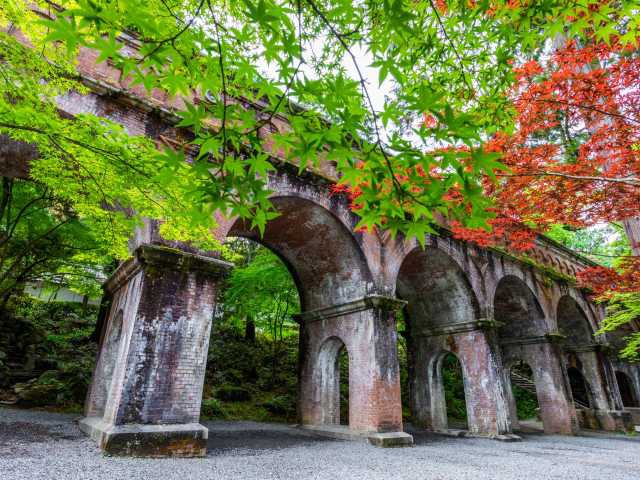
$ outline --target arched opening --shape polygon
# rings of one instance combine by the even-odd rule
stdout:
[[[528,286],[520,279],[514,276],[506,276],[499,281],[494,297],[494,318],[500,325],[498,331],[499,338],[502,342],[544,335],[547,331],[544,321],[544,314],[535,296]]]
[[[479,309],[477,301],[465,274],[456,262],[443,251],[435,247],[415,248],[405,257],[398,273],[396,291],[397,296],[408,302],[398,325],[402,325],[399,360],[406,359],[406,364],[401,363],[401,376],[409,390],[409,395],[403,395],[411,419],[414,424],[439,430],[448,428],[449,423],[454,428],[466,428],[467,418],[463,376],[459,360],[456,356],[455,333],[462,325],[471,323],[479,317]]]
[[[616,379],[622,400],[623,406],[629,408],[636,408],[639,406],[638,403],[631,380],[627,374],[619,370],[615,372]]]
[[[566,420],[566,424],[561,427],[555,426],[557,406],[547,399],[556,399],[563,391],[558,392],[558,387],[553,382],[553,375],[560,371],[559,359],[555,358],[544,336],[547,332],[544,313],[535,295],[525,282],[517,277],[510,275],[501,279],[497,286],[494,296],[494,317],[498,325],[498,339],[501,346],[504,358],[515,359],[515,363],[508,364],[509,368],[505,373],[510,387],[509,398],[512,424],[524,430],[531,429],[537,430],[541,427],[536,418],[539,412],[545,431],[559,431],[570,428],[570,420]]]
[[[557,320],[560,333],[565,336],[565,346],[574,347],[588,345],[593,342],[593,332],[586,316],[578,304],[572,297],[565,295],[560,300],[557,310]]]
[[[296,284],[286,264],[269,249],[251,240],[235,237],[227,240],[228,257],[235,265],[219,292],[220,305],[213,322],[209,345],[208,362],[203,397],[202,416],[208,419],[266,420],[296,422],[298,378],[299,324],[293,319],[300,311],[300,302]]]
[[[522,360],[518,360],[512,364],[508,371],[516,414],[518,422],[521,428],[526,427],[536,429],[541,429],[542,425],[538,422],[539,410],[539,406],[533,372],[530,366]]]
[[[468,429],[467,414],[467,409],[464,384],[464,376],[461,364],[457,356],[448,351],[441,359],[439,363],[440,371],[439,378],[441,379],[445,397],[447,428],[452,429]]]
[[[348,426],[349,424],[349,360],[347,350],[346,348],[342,348],[339,355],[339,365],[340,387],[339,386],[340,394],[340,424]]]
[[[346,382],[342,381],[344,369],[348,377],[348,371],[349,366],[347,349],[342,341],[335,336],[325,341],[320,350],[318,360],[320,377],[319,382],[319,399],[321,415],[321,424],[326,425],[349,425],[348,396],[348,378]]]
[[[588,385],[582,373],[575,367],[569,367],[567,370],[568,377],[574,402],[577,408],[592,408],[591,393]]]
[[[279,420],[291,423],[309,418],[304,412],[317,408],[312,403],[319,400],[323,418],[315,417],[312,423],[339,425],[348,423],[349,382],[347,353],[343,343],[335,337],[318,348],[317,328],[312,339],[305,326],[304,312],[338,305],[365,296],[370,277],[363,254],[350,231],[332,212],[314,202],[297,197],[282,196],[271,199],[280,216],[267,222],[262,236],[246,222],[238,220],[226,227],[227,241],[236,265],[224,288],[234,287],[236,291],[230,296],[221,291],[221,311],[215,320],[210,345],[210,355],[218,364],[210,361],[202,413],[224,418],[246,418],[249,412],[254,420]],[[318,369],[311,375],[302,377],[303,366],[309,357],[318,357]],[[313,388],[320,396],[314,400],[307,396],[302,380],[312,377]],[[235,332],[221,336],[221,325],[235,322]]]

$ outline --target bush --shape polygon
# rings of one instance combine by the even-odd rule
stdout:
[[[294,398],[288,395],[279,395],[262,402],[260,406],[264,407],[266,410],[275,415],[288,418],[295,416],[296,410],[296,403]]]
[[[218,399],[214,398],[207,398],[202,401],[201,412],[201,417],[206,419],[223,418],[221,419],[228,418],[223,408],[221,403]]]
[[[23,406],[32,407],[50,406],[62,403],[65,396],[66,385],[58,379],[58,372],[54,371],[46,371],[38,378],[14,385],[14,391],[16,394],[19,404]]]
[[[21,297],[14,300],[10,318],[4,319],[0,341],[0,350],[8,353],[0,363],[22,365],[24,376],[32,372],[35,377],[44,370],[40,376],[13,386],[19,403],[30,406],[63,406],[78,409],[83,403],[95,363],[96,353],[96,344],[91,338],[94,331],[97,315],[97,307],[68,302],[45,302],[29,297]],[[9,375],[2,375],[4,386],[8,387]],[[12,373],[4,367],[4,374]]]
[[[516,385],[512,385],[513,394],[516,402],[518,419],[523,420],[534,418],[537,416],[538,404],[536,395]]]
[[[216,389],[216,398],[224,401],[237,402],[247,401],[251,399],[251,393],[245,388],[240,386],[228,385],[222,385]]]

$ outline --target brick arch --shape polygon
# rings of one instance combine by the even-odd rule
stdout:
[[[477,247],[466,242],[458,241],[450,237],[428,235],[425,240],[425,246],[421,245],[416,239],[407,240],[400,237],[394,241],[388,242],[384,245],[384,259],[386,270],[386,287],[389,292],[395,292],[398,284],[398,277],[401,269],[410,255],[414,255],[417,250],[436,249],[446,255],[464,275],[466,282],[480,305],[484,302],[484,290],[483,286],[484,280],[479,272],[476,256],[478,252]]]
[[[566,345],[575,346],[587,345],[594,342],[593,334],[594,332],[594,327],[589,320],[584,310],[571,294],[565,294],[558,300],[556,308],[556,320],[558,329],[567,337],[565,343]]]
[[[273,204],[281,215],[268,221],[263,235],[248,222],[238,219],[221,222],[217,235],[221,238],[232,236],[248,238],[263,244],[279,256],[288,267],[298,286],[303,310],[312,310],[343,303],[365,296],[373,285],[372,276],[365,254],[350,226],[345,224],[346,220],[337,207],[329,208],[308,195],[283,195],[279,193],[270,198]]]
[[[497,282],[493,296],[493,311],[494,319],[502,324],[498,329],[498,336],[502,339],[511,339],[540,336],[548,333],[548,327],[545,320],[545,313],[537,297],[527,283],[517,276],[513,275],[506,275]]]
[[[435,246],[426,246],[425,248],[417,247],[412,250],[404,257],[397,274],[396,293],[398,297],[408,302],[406,307],[413,329],[418,330],[423,328],[438,329],[477,320],[480,316],[480,310],[479,303],[468,277],[459,264],[450,254]]]

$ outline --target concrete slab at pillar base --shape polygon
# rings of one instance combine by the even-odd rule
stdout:
[[[101,418],[89,417],[79,420],[79,428],[97,442],[106,455],[160,458],[165,457],[205,457],[208,434],[208,429],[198,423],[184,424],[150,425],[135,424],[119,425],[111,425],[105,422]]]
[[[577,409],[577,413],[580,427],[593,430],[616,431],[634,431],[634,422],[631,412],[624,410],[606,410],[584,409]]]
[[[368,437],[369,443],[375,446],[386,448],[397,447],[406,447],[413,446],[413,438],[411,435],[404,432],[387,432],[385,433],[377,433],[369,434]]]
[[[624,410],[625,411],[629,412],[631,416],[632,422],[636,427],[640,427],[640,408],[638,407],[625,407]]]
[[[409,434],[400,431],[392,432],[380,432],[362,431],[350,430],[347,426],[333,425],[299,425],[299,428],[317,435],[330,438],[353,441],[368,441],[373,445],[381,447],[401,447],[413,445],[413,437]]]
[[[498,434],[487,434],[473,433],[466,430],[454,429],[446,429],[444,430],[434,430],[434,433],[438,434],[452,437],[465,438],[482,438],[506,442],[513,442],[520,441],[523,439],[517,435],[512,433]]]

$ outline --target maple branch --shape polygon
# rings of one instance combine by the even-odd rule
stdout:
[[[222,85],[222,97],[223,107],[221,127],[223,142],[223,163],[226,163],[227,155],[227,100],[228,96],[224,63],[223,52],[219,29],[219,25],[210,2],[210,0],[207,0],[208,7],[212,15],[212,19],[215,27],[217,50],[218,48],[218,60]]]
[[[548,99],[542,99],[541,102],[559,104],[582,109],[596,112],[601,114],[618,118],[640,125],[640,121],[630,117],[614,112],[607,111],[591,105],[583,105],[575,103],[560,100]]]
[[[553,176],[582,181],[600,181],[612,183],[618,183],[625,184],[636,187],[640,187],[640,178],[631,176],[625,177],[613,177],[591,176],[587,176],[568,174],[569,173],[541,171],[543,172],[534,172],[514,174],[496,174],[496,176],[507,177],[534,177]]]
[[[384,158],[386,166],[391,175],[393,184],[395,189],[402,199],[404,196],[404,192],[396,176],[389,158],[382,144],[382,138],[378,124],[379,119],[366,85],[366,81],[362,73],[356,57],[342,35],[334,27],[324,13],[312,0],[305,0],[319,17],[350,57],[358,76],[361,87],[373,120],[373,124],[376,136],[376,142]]]
[[[444,24],[436,6],[433,1],[434,0],[429,0],[430,5],[434,13],[441,30],[445,38],[448,42],[451,48],[454,53],[460,64],[459,66],[462,74],[462,78],[468,89],[471,95],[472,88],[467,79],[463,61],[453,41],[446,31]]]

